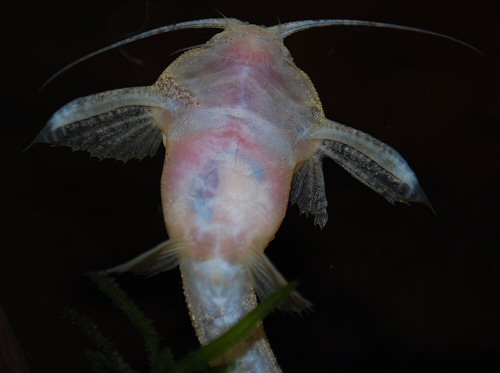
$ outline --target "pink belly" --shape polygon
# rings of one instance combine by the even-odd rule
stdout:
[[[170,238],[181,239],[186,247],[184,255],[196,260],[206,260],[218,257],[234,262],[245,260],[245,253],[250,249],[262,251],[273,237],[283,218],[286,210],[292,171],[288,164],[266,149],[255,139],[251,137],[240,122],[236,120],[215,130],[206,131],[188,139],[168,144],[166,160],[162,180],[163,207],[165,214],[165,219]]]

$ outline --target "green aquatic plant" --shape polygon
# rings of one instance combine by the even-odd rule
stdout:
[[[244,317],[234,326],[212,342],[187,355],[176,363],[169,347],[160,347],[160,338],[151,321],[125,293],[113,279],[105,275],[97,273],[90,273],[89,276],[92,281],[117,307],[121,309],[135,328],[139,331],[143,338],[149,366],[150,373],[171,373],[212,372],[231,371],[231,364],[214,368],[209,366],[210,362],[216,360],[242,341],[261,323],[264,318],[290,295],[296,287],[296,283],[291,283],[279,289],[261,302],[258,306]],[[92,320],[69,309],[65,311],[67,318],[81,329],[85,335],[91,339],[97,350],[86,352],[92,367],[97,373],[139,373],[130,367],[111,341],[104,336]]]

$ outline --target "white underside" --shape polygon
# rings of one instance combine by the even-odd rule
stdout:
[[[256,299],[248,271],[243,265],[232,264],[224,260],[218,258],[206,261],[183,260],[180,265],[186,297],[190,313],[198,338],[202,344],[206,344],[219,336],[240,320],[243,316],[256,306]],[[263,333],[262,337],[249,345],[236,361],[236,372],[277,372],[281,371]]]

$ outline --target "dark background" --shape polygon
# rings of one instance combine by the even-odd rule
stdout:
[[[329,160],[325,164],[330,220],[321,232],[293,206],[266,253],[287,278],[301,280],[301,292],[315,304],[314,312],[299,317],[276,312],[266,320],[266,329],[277,358],[285,372],[404,372],[492,371],[500,368],[500,332],[498,219],[500,94],[500,13],[495,1],[458,2],[454,1],[331,1],[329,5],[283,1],[151,1],[145,29],[180,21],[224,15],[266,25],[300,19],[347,18],[384,21],[434,30],[463,40],[482,50],[483,56],[450,41],[424,35],[387,30],[352,28],[326,28],[297,33],[285,41],[300,68],[309,74],[318,91],[328,117],[368,132],[399,150],[412,166],[437,212],[437,218],[423,206],[393,206],[355,180]],[[125,164],[109,160],[100,162],[84,153],[40,145],[21,153],[55,111],[73,98],[113,88],[151,84],[173,59],[172,51],[205,42],[215,30],[180,31],[126,46],[125,51],[144,60],[143,66],[133,64],[117,51],[109,52],[70,70],[41,92],[36,90],[52,73],[78,57],[139,30],[144,20],[145,1],[60,1],[24,2],[3,11],[0,172],[3,222],[0,240],[0,300],[23,349],[32,372],[90,372],[84,352],[91,345],[61,314],[66,305],[94,319],[116,342],[136,369],[145,369],[144,354],[140,338],[123,317],[83,276],[84,272],[110,267],[145,251],[166,238],[160,206],[159,183],[164,149],[152,159]],[[119,283],[154,321],[165,342],[178,357],[197,347],[183,298],[178,269],[151,279],[130,275],[120,277]]]

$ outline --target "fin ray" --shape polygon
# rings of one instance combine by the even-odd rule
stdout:
[[[322,167],[322,153],[316,152],[313,157],[306,161],[298,168],[293,177],[290,198],[290,202],[297,205],[301,213],[307,216],[314,215],[314,224],[323,229],[328,219],[327,209],[328,203],[326,197],[324,177]]]
[[[434,211],[418,182],[415,174],[401,155],[391,147],[363,132],[330,120],[324,120],[318,128],[311,134],[311,138],[324,140],[320,147],[320,151],[340,165],[354,177],[384,197],[390,202],[398,201],[403,203],[414,202],[424,203]]]
[[[87,150],[91,155],[100,159],[109,158],[114,158],[125,161],[132,159],[141,159],[147,156],[154,156],[162,140],[160,126],[167,123],[158,123],[165,113],[169,116],[174,105],[173,99],[150,87],[138,87],[112,90],[76,99],[59,109],[50,119],[46,126],[35,139],[32,144],[40,142],[56,145],[65,145],[77,150]]]
[[[250,270],[256,292],[259,299],[264,299],[278,289],[286,285],[287,281],[262,252],[259,253],[254,250],[250,250],[249,258],[248,258]],[[304,298],[295,290],[286,301],[282,304],[281,308],[287,311],[300,313],[301,312],[312,308],[312,304]]]
[[[183,247],[178,241],[172,240],[167,240],[157,245],[157,246],[127,262],[107,270],[102,271],[104,274],[119,273],[119,274],[130,271],[140,274],[145,274],[149,276],[153,276],[174,268],[179,264],[180,256],[180,252]]]

